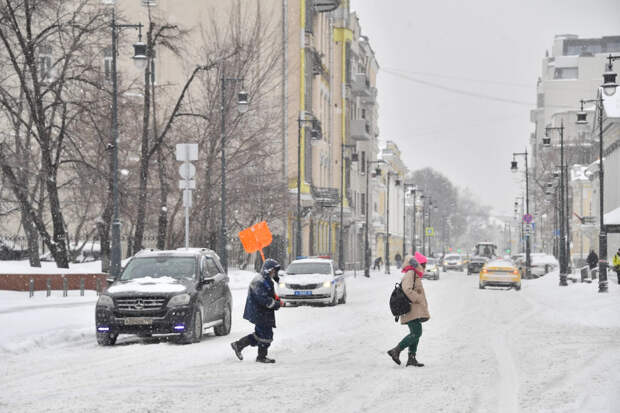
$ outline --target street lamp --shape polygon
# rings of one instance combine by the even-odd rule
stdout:
[[[601,99],[585,100],[581,100],[581,110],[578,114],[577,124],[582,124],[586,123],[587,114],[583,110],[583,104],[587,102],[598,102],[599,119],[599,213],[600,217],[599,238],[599,293],[608,292],[607,269],[607,231],[604,224],[604,161],[603,157],[604,153],[603,128],[603,99],[601,95]],[[607,96],[613,96],[616,92],[617,85],[616,82],[616,74],[613,70],[613,61],[619,59],[620,56],[612,56],[611,53],[608,57],[609,61],[606,72],[603,75],[603,83],[601,87],[603,93]]]
[[[368,160],[366,162],[366,167],[365,171],[366,175],[366,203],[365,216],[366,220],[365,227],[365,261],[364,274],[366,277],[370,277],[370,258],[369,235],[369,215],[370,217],[369,202],[370,194],[369,190],[369,186],[370,166],[376,164],[387,163],[383,160],[372,161]],[[375,175],[379,176],[381,170],[377,167]]]
[[[345,163],[344,151],[348,149],[354,150],[357,146],[354,144],[346,144],[342,143],[341,146],[341,167],[342,172],[340,186],[341,184],[340,209],[340,216],[339,239],[339,257],[338,261],[339,269],[344,271],[344,203],[344,198],[345,168],[344,161]],[[352,161],[355,161],[357,155],[354,151],[352,154]]]
[[[524,156],[525,160],[526,195],[525,197],[526,209],[526,214],[529,218],[529,182],[528,159],[528,153],[526,148],[524,153],[513,153],[513,159],[511,162],[511,171],[515,174],[518,170],[518,165],[515,156]],[[526,273],[525,271],[526,279],[530,278],[531,260],[530,251],[531,253],[530,244],[530,233],[529,229],[525,232],[526,254]]]
[[[124,28],[132,28],[138,30],[138,41],[134,46],[134,54],[133,58],[138,69],[144,70],[146,63],[146,46],[141,41],[142,33],[141,35],[142,24],[117,24],[114,5],[112,8],[112,20],[110,26],[112,30],[112,85],[113,89],[112,96],[112,142],[111,146],[112,152],[113,186],[113,220],[111,230],[111,257],[110,272],[111,276],[115,278],[120,275],[121,267],[121,247],[120,232],[121,224],[119,216],[118,149],[118,95],[117,72],[117,54],[118,30]]]
[[[567,200],[564,195],[565,176],[564,169],[564,127],[562,122],[560,127],[546,127],[545,129],[547,134],[551,131],[560,131],[560,211],[560,215],[559,219],[560,223],[560,260],[560,286],[567,286],[567,272],[568,268],[566,249],[566,226],[565,222],[568,218],[566,212],[566,206]],[[548,138],[548,144],[550,144],[550,138]]]
[[[234,85],[239,82],[243,83],[243,78],[227,78],[223,70],[220,80],[221,100],[221,191],[221,214],[220,237],[220,252],[221,262],[226,273],[228,273],[228,260],[226,220],[226,163],[225,152],[226,134],[225,129],[226,121],[226,86],[229,82]],[[242,90],[238,92],[237,101],[237,111],[242,114],[247,112],[249,104],[248,101],[248,93]]]
[[[296,244],[295,253],[296,257],[302,256],[302,241],[301,218],[301,164],[302,128],[305,123],[310,123],[312,127],[311,132],[311,140],[319,140],[321,136],[320,126],[318,120],[312,116],[308,119],[305,118],[305,112],[301,112],[297,120],[298,124],[298,140],[297,163],[298,167],[297,174],[297,219],[296,225],[297,229],[296,234]]]
[[[426,256],[426,202],[427,198],[425,194],[421,194],[420,197],[421,202],[422,200],[422,226],[421,230],[422,234],[422,242],[423,240],[422,249],[422,254]]]

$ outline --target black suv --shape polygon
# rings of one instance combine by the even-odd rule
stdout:
[[[108,280],[112,283],[99,298],[96,307],[96,334],[98,344],[106,346],[115,344],[118,334],[136,334],[142,337],[158,335],[167,336],[176,336],[181,343],[199,342],[205,329],[213,327],[215,334],[220,336],[229,334],[231,327],[232,296],[228,284],[229,279],[222,268],[216,253],[207,249],[183,249],[163,251],[144,250],[132,257],[116,280]]]

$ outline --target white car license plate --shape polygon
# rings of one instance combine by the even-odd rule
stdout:
[[[312,295],[312,291],[296,291],[295,290],[294,295],[304,296],[307,296]]]
[[[133,318],[125,318],[124,321],[124,325],[152,325],[154,319],[150,318],[140,317],[135,317]]]

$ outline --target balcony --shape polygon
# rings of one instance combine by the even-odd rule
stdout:
[[[313,6],[316,11],[320,13],[333,11],[334,10],[339,7],[340,3],[340,0],[313,0]]]
[[[366,106],[371,106],[376,104],[377,96],[377,88],[375,87],[370,87],[369,90],[369,94],[366,98],[365,96],[362,100],[362,103]]]
[[[368,120],[363,119],[350,120],[350,137],[355,140],[366,141],[371,140],[371,126]]]
[[[328,188],[318,187],[312,186],[311,189],[313,198],[315,202],[319,205],[323,207],[334,207],[339,205],[340,200],[339,193],[338,189],[334,188]]]
[[[358,96],[363,98],[367,98],[371,96],[371,91],[370,82],[367,75],[364,73],[356,73],[352,75],[351,84],[351,92],[354,96]]]

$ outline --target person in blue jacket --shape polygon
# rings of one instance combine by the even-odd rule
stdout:
[[[266,259],[261,271],[252,281],[249,286],[243,318],[249,321],[255,325],[255,330],[253,334],[250,334],[232,343],[231,346],[237,357],[243,361],[242,350],[248,346],[258,346],[258,355],[255,361],[263,363],[275,363],[275,360],[267,357],[269,347],[273,340],[273,330],[276,326],[274,312],[285,305],[275,293],[274,281],[279,282],[278,272],[280,269],[280,265],[275,259]]]

